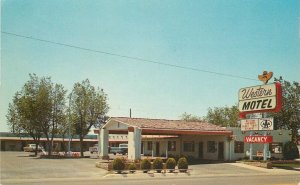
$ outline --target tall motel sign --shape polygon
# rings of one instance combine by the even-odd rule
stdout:
[[[240,121],[241,125],[241,131],[250,132],[249,136],[245,136],[244,143],[250,143],[250,160],[254,159],[253,158],[253,144],[264,143],[263,158],[265,160],[267,160],[267,153],[268,155],[267,147],[268,143],[272,143],[273,137],[267,135],[267,131],[272,131],[274,128],[274,121],[272,117],[267,118],[264,113],[269,112],[277,112],[281,110],[282,104],[282,88],[281,84],[277,82],[271,84],[267,84],[270,79],[273,75],[273,73],[264,71],[262,75],[258,75],[259,80],[263,81],[264,83],[263,85],[241,88],[238,95],[239,101],[238,105]],[[264,136],[259,136],[253,135],[253,131],[264,131]],[[246,119],[246,114],[259,115],[257,118],[251,119]]]

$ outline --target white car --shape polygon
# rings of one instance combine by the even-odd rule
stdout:
[[[24,150],[24,152],[35,152],[36,148],[36,144],[28,144],[27,146],[23,148]],[[42,151],[43,149],[44,148],[38,145],[38,152]]]

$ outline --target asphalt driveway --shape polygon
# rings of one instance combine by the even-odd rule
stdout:
[[[36,157],[29,157],[30,153],[26,152],[0,152],[1,158],[1,180],[12,179],[34,179],[53,178],[57,178],[92,177],[101,177],[107,174],[107,170],[100,169],[95,167],[95,163],[98,159],[85,158],[71,159],[40,159]]]

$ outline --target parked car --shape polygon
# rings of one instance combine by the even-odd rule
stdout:
[[[36,150],[36,144],[29,144],[23,148],[24,152],[35,152]],[[38,152],[41,152],[43,149],[43,147],[38,145]]]
[[[119,154],[125,155],[127,153],[127,149],[123,148],[115,147],[110,147],[109,149],[109,153],[113,153],[114,155]]]
[[[96,153],[98,153],[98,144],[96,144],[92,147],[89,147],[89,150],[91,154]]]
[[[119,144],[119,148],[124,148],[128,149],[128,144]]]

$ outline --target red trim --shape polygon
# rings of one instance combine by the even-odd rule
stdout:
[[[239,116],[241,119],[245,119],[246,118],[246,114],[260,113],[269,112],[279,112],[281,110],[282,106],[282,87],[280,83],[279,82],[275,82],[276,90],[276,105],[275,109],[267,110],[250,111],[243,112],[239,112]]]
[[[142,134],[188,134],[188,135],[192,134],[205,135],[232,135],[232,131],[205,131],[187,130],[172,130],[154,129],[142,129]]]

